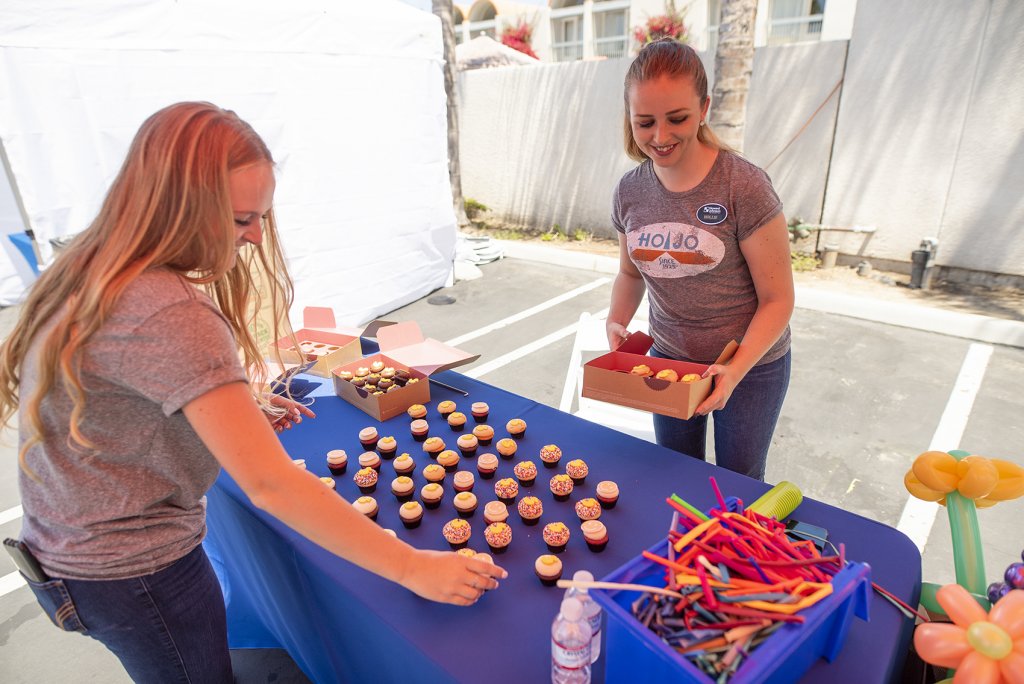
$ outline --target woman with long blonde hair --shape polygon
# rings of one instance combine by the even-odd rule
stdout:
[[[16,327],[0,349],[0,418],[5,424],[18,412],[24,549],[38,561],[37,576],[25,578],[56,625],[94,637],[115,653],[135,681],[231,681],[223,597],[201,544],[205,531],[205,494],[223,466],[255,504],[330,551],[432,600],[468,606],[506,574],[500,567],[451,553],[417,550],[385,533],[310,473],[293,465],[274,433],[314,414],[286,397],[258,398],[252,388],[263,386],[266,370],[250,325],[262,305],[253,273],[261,273],[275,322],[287,311],[292,292],[271,209],[275,184],[271,154],[256,132],[235,114],[207,103],[178,103],[155,113],[141,126],[95,220],[40,277],[30,293]]]

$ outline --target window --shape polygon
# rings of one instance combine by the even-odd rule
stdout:
[[[721,22],[721,0],[708,0],[708,34],[707,49],[710,54],[715,54],[717,50],[719,26]]]
[[[486,35],[494,39],[497,37],[496,28],[496,10],[494,6],[491,2],[478,2],[470,8],[468,26],[471,39],[482,35]]]
[[[594,55],[612,58],[625,56],[628,51],[629,41],[628,2],[621,2],[613,0],[608,2],[598,2],[594,4],[593,14],[594,24]]]
[[[772,0],[771,5],[769,36],[768,45],[776,45],[820,40],[825,0]]]
[[[559,2],[552,2],[551,22],[552,32],[552,51],[554,61],[571,61],[583,58],[583,11],[582,0],[564,0]]]

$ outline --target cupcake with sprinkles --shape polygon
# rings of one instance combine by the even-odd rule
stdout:
[[[581,521],[594,520],[600,518],[602,510],[597,500],[593,498],[583,498],[575,504],[575,510],[577,515]]]
[[[352,478],[362,494],[369,494],[375,491],[378,479],[378,472],[372,468],[365,467],[358,470]]]
[[[589,469],[586,463],[581,459],[572,459],[566,465],[566,473],[573,481],[576,486],[583,484],[589,472]]]
[[[541,500],[534,496],[524,496],[518,503],[518,510],[520,517],[525,525],[530,526],[534,526],[538,523],[543,512],[543,506]]]
[[[457,550],[466,547],[473,531],[470,525],[465,519],[457,518],[446,523],[442,530],[442,534],[453,550]]]
[[[549,444],[541,448],[539,456],[545,467],[550,468],[556,468],[562,456],[562,451],[557,445]]]
[[[550,479],[549,483],[549,487],[556,501],[564,502],[568,500],[574,488],[572,480],[567,474],[557,474]]]
[[[493,554],[498,555],[502,554],[506,551],[510,544],[512,539],[512,529],[507,523],[501,522],[497,522],[489,525],[484,532],[484,536],[489,548]]]
[[[570,537],[570,532],[568,527],[562,522],[553,522],[544,526],[542,536],[550,552],[558,554],[564,552]]]
[[[514,466],[513,472],[518,480],[520,485],[524,487],[530,487],[534,484],[537,474],[537,469],[535,465],[532,461],[521,461]]]
[[[501,502],[507,505],[513,505],[518,495],[519,484],[513,478],[504,478],[496,482],[494,488],[495,494]]]

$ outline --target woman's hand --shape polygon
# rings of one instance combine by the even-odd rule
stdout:
[[[715,410],[719,410],[725,407],[733,391],[744,375],[735,366],[717,364],[713,364],[700,376],[704,378],[715,376],[714,388],[710,395],[698,406],[695,412],[698,415],[706,415]]]
[[[609,320],[606,323],[606,333],[609,345],[609,349],[613,351],[625,341],[629,337],[630,333],[622,324]]]
[[[299,402],[278,394],[271,394],[268,401],[274,406],[282,407],[286,409],[286,413],[280,416],[276,416],[271,414],[266,414],[269,421],[275,432],[280,433],[286,429],[290,429],[294,425],[301,424],[303,415],[310,418],[315,418],[316,414],[307,407]]]
[[[484,592],[499,587],[497,580],[507,578],[507,572],[498,565],[449,552],[417,549],[412,555],[404,575],[398,582],[424,599],[464,606],[473,605]]]

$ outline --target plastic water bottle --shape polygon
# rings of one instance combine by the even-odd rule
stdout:
[[[583,608],[580,602],[574,598],[563,599],[560,611],[552,625],[552,657],[551,680],[552,684],[590,684],[591,679],[590,650],[590,627],[583,614]]]
[[[589,624],[592,636],[591,641],[591,663],[597,662],[601,652],[601,637],[603,609],[592,597],[586,587],[571,587],[566,591],[565,598],[575,598],[580,602],[583,608],[583,613]],[[594,578],[591,572],[584,570],[574,572],[573,581],[593,582]]]

